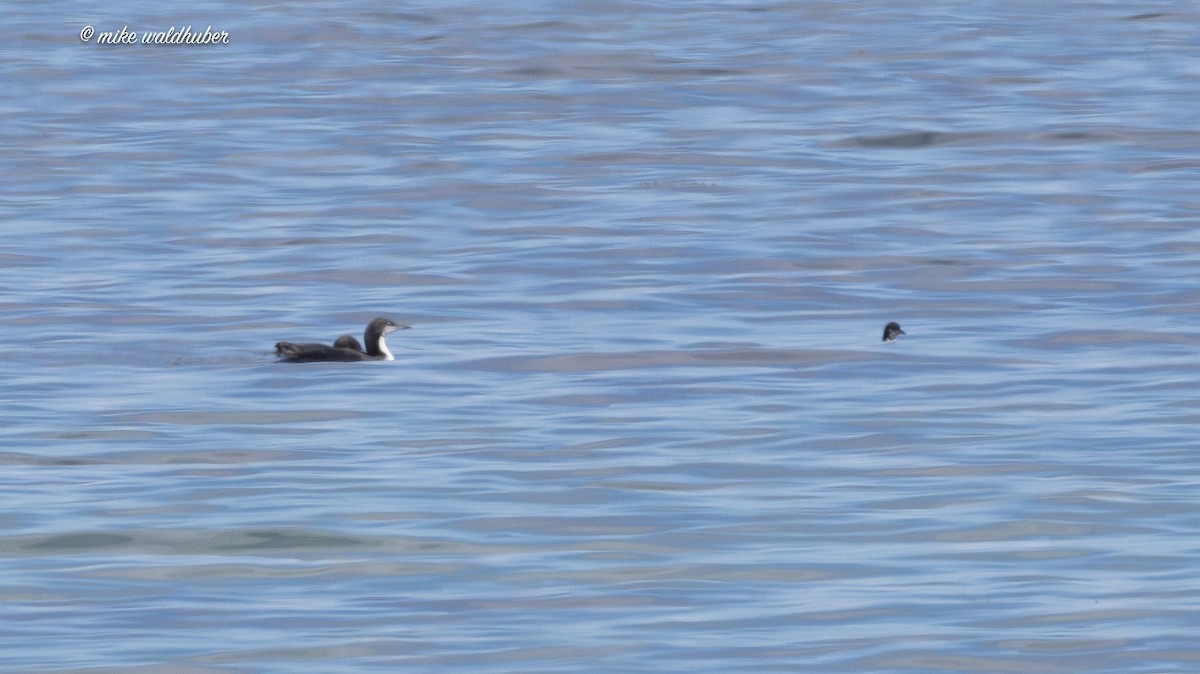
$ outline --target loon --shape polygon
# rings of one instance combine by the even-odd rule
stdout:
[[[332,347],[315,343],[298,344],[287,342],[278,342],[275,346],[277,355],[291,362],[314,362],[333,361],[342,362],[376,360],[394,360],[393,354],[389,351],[385,342],[385,336],[394,331],[410,327],[398,324],[386,318],[376,318],[369,323],[364,334],[364,341],[368,347],[364,350],[355,338],[349,335],[340,336]]]
[[[899,337],[897,336],[906,334],[901,328],[899,324],[895,322],[889,322],[885,327],[883,334],[882,341],[886,342],[895,340]]]
[[[358,340],[350,334],[340,336],[335,341],[333,347],[349,349],[361,352],[364,352],[363,348]]]

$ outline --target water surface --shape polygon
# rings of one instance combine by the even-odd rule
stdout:
[[[12,9],[1,69],[11,95],[0,105],[4,218],[0,230],[0,500],[0,667],[9,672],[294,672],[435,671],[1192,672],[1200,659],[1196,423],[1199,134],[1195,127],[1197,12],[1174,3],[1070,2],[1052,6],[645,1],[637,3],[182,4]],[[274,341],[330,341],[380,314],[414,327],[390,337],[396,363],[286,365],[273,362]],[[100,46],[79,41],[81,27],[159,31],[186,24],[230,32],[228,46]],[[881,344],[886,321],[899,320],[909,335]]]

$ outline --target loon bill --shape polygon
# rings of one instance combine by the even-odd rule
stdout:
[[[410,327],[398,324],[386,318],[376,318],[369,323],[364,333],[365,350],[351,335],[343,335],[331,346],[315,343],[303,343],[279,342],[275,344],[276,355],[290,362],[345,362],[375,360],[395,360],[385,341],[386,334]]]
[[[895,340],[899,337],[897,336],[906,334],[901,328],[899,324],[893,321],[888,323],[885,327],[883,333],[882,341],[886,342]]]

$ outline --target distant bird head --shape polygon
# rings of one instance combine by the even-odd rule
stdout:
[[[897,322],[889,322],[885,327],[883,334],[882,341],[887,342],[896,340],[898,336],[906,334]]]

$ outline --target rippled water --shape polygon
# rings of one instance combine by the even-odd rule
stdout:
[[[349,3],[113,5],[63,13],[50,4],[11,8],[4,60],[0,314],[0,668],[7,672],[722,671],[905,672],[1194,672],[1200,666],[1197,348],[1200,142],[1196,121],[1200,13],[1182,3],[645,3]],[[275,340],[329,341],[380,314],[414,326],[390,337],[396,363],[290,365],[273,362]],[[158,31],[186,24],[230,32],[229,45],[156,47],[83,44],[80,29]],[[881,344],[886,321],[899,320],[909,335]]]

